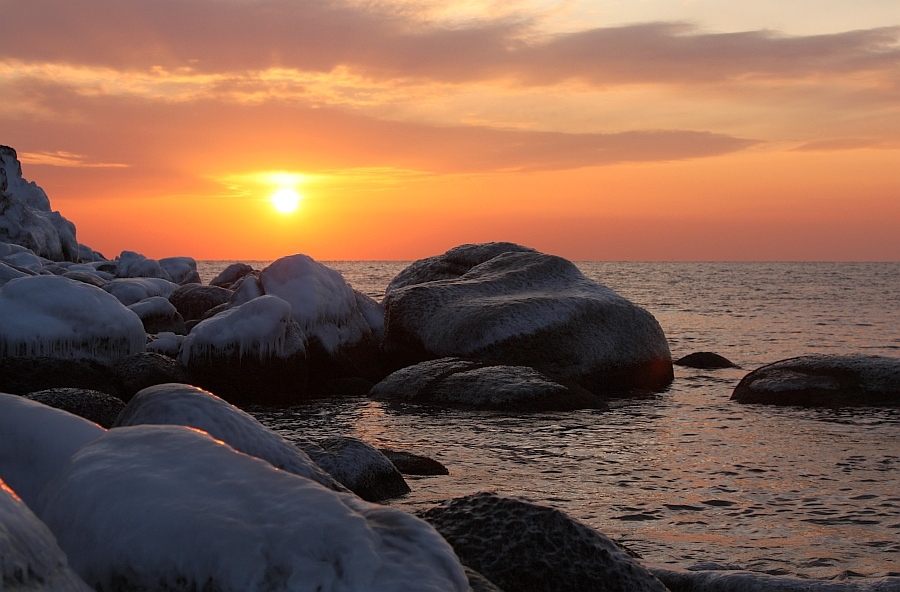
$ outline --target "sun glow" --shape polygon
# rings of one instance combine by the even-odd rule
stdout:
[[[291,187],[282,187],[270,196],[270,200],[277,211],[284,214],[288,214],[297,210],[301,199],[301,195],[296,190]]]

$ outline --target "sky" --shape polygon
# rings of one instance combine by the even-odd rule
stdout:
[[[111,258],[128,249],[153,257],[187,255],[200,259],[266,260],[301,252],[320,260],[407,260],[434,255],[460,244],[504,239],[577,260],[900,260],[900,3],[896,0],[644,0],[498,1],[363,0],[0,0],[0,143],[17,149],[25,177],[46,189],[53,207],[76,224],[79,240]]]

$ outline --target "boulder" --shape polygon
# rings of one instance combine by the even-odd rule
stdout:
[[[296,441],[297,446],[304,450],[315,463],[337,480],[364,500],[374,502],[401,496],[411,491],[399,471],[387,457],[368,444],[356,438],[339,436],[325,439],[314,443],[306,439]]]
[[[37,592],[93,592],[69,567],[66,558],[50,531],[0,478],[0,584],[3,590]]]
[[[900,405],[900,359],[887,357],[863,355],[809,355],[779,361],[759,368],[746,375],[735,388],[731,399],[738,402],[811,407],[883,406]]]
[[[214,279],[210,281],[210,285],[230,289],[239,280],[253,271],[252,267],[243,263],[234,263],[229,265],[217,275]]]
[[[386,293],[384,351],[394,369],[431,359],[455,356],[515,366],[530,366],[553,377],[578,384],[596,394],[626,394],[633,389],[664,389],[673,379],[671,357],[665,335],[653,315],[600,284],[588,279],[570,261],[507,243],[459,246],[440,256],[413,263],[390,283]]]
[[[510,411],[564,411],[587,408],[607,410],[608,406],[604,399],[575,384],[565,385],[530,367],[493,364],[457,358],[442,358],[424,362],[398,370],[374,386],[369,392],[369,397],[376,400],[411,403],[426,405]]]
[[[105,362],[113,362],[126,355],[144,350],[146,334],[139,318],[107,292],[94,286],[62,277],[39,275],[13,279],[0,288],[0,356],[42,356],[73,359],[92,359]]]
[[[66,278],[96,286],[102,288],[109,281],[102,278],[95,274],[83,271],[74,270],[76,271],[67,271],[61,275]]]
[[[170,281],[158,278],[123,278],[112,280],[104,285],[103,289],[117,298],[123,305],[128,306],[149,298],[159,296],[167,298],[179,287]]]
[[[48,389],[29,393],[24,397],[48,406],[68,412],[93,422],[107,429],[111,427],[119,414],[126,405],[120,398],[95,390],[67,387]]]
[[[116,274],[118,278],[152,278],[163,279],[172,282],[172,278],[168,273],[160,264],[158,260],[150,259],[141,254],[132,251],[124,250],[117,259],[118,263]]]
[[[180,257],[171,257],[160,259],[159,264],[160,268],[167,273],[173,282],[182,285],[192,283],[201,284],[201,279],[197,270],[197,263],[193,258],[182,256]]]
[[[308,479],[275,468],[265,461],[243,454],[204,433],[180,426],[145,425],[116,428],[80,449],[44,491],[37,514],[53,532],[75,571],[96,590],[213,590],[221,592],[315,590],[418,592],[466,592],[469,586],[463,569],[447,543],[426,523],[399,509],[367,503],[351,495],[334,492]]]
[[[476,570],[502,589],[520,592],[581,592],[589,590],[602,590],[606,592],[666,592],[665,586],[612,540],[558,510],[517,499],[502,497],[492,493],[480,493],[448,501],[421,514],[451,545],[463,564]]]
[[[229,290],[214,286],[206,286],[194,283],[190,283],[180,286],[168,296],[169,300],[186,321],[201,320],[206,312],[215,307],[226,304],[233,293]]]
[[[162,332],[171,332],[184,335],[187,333],[184,319],[169,299],[161,296],[154,296],[127,306],[140,318],[146,333],[155,334]]]
[[[9,281],[13,279],[29,276],[35,274],[24,271],[0,261],[0,288]]]
[[[261,296],[203,321],[196,325],[182,344],[179,360],[188,369],[192,382],[233,403],[240,404],[251,403],[294,404],[306,397],[307,357],[305,334],[292,318],[290,305],[276,296]]]
[[[63,359],[47,357],[7,356],[0,356],[0,392],[4,392],[24,395],[28,393],[52,388],[71,387],[94,390],[117,396],[121,393],[122,387],[117,375],[111,365],[94,360],[74,359]]]
[[[121,389],[119,395],[123,401],[128,402],[138,392],[148,387],[169,383],[187,383],[190,375],[184,365],[171,357],[155,352],[143,352],[126,356],[115,364],[114,369],[119,378]]]
[[[672,363],[675,365],[700,369],[712,369],[739,368],[739,366],[722,356],[712,352],[695,352],[680,358]]]
[[[185,339],[184,335],[176,334],[172,332],[162,332],[155,335],[148,335],[148,342],[146,346],[146,351],[160,354],[173,359],[177,359],[180,353],[182,345]]]
[[[436,460],[423,456],[403,451],[398,451],[386,448],[382,448],[378,451],[390,460],[402,475],[428,476],[445,475],[449,475],[449,470],[443,464]]]

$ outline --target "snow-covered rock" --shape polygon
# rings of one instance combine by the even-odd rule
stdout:
[[[152,297],[159,296],[167,298],[178,288],[177,284],[161,278],[123,278],[110,281],[102,288],[117,298],[123,305],[128,306]]]
[[[205,313],[211,309],[227,303],[232,295],[233,291],[215,286],[207,286],[191,283],[181,286],[169,295],[169,300],[181,315],[185,321],[198,320],[204,318]]]
[[[5,263],[0,260],[0,288],[9,281],[16,278],[25,277],[32,274],[27,273]]]
[[[182,256],[180,257],[171,257],[160,259],[159,262],[160,268],[165,271],[173,282],[181,285],[193,283],[201,284],[201,279],[197,270],[197,265],[195,260],[190,257]]]
[[[172,332],[161,332],[155,335],[148,335],[148,342],[146,346],[146,351],[163,355],[173,359],[178,358],[183,343],[186,337]]]
[[[146,333],[138,316],[124,306],[114,297],[100,288],[58,276],[39,276],[14,279],[6,283],[0,290],[0,356],[45,356],[61,358],[87,358],[111,362],[129,354],[145,350]]]
[[[29,507],[35,509],[38,496],[45,486],[62,468],[79,448],[104,434],[105,430],[96,424],[73,414],[15,395],[0,393],[0,478],[8,484]]]
[[[193,382],[234,403],[292,403],[306,396],[307,356],[305,335],[291,316],[291,304],[275,296],[265,295],[220,313],[197,324],[183,342],[179,359],[189,370]]]
[[[124,250],[117,258],[118,264],[116,274],[118,278],[157,278],[164,279],[171,282],[172,278],[168,273],[160,264],[158,260],[148,258],[141,254],[132,251]]]
[[[163,425],[179,425],[201,429],[239,451],[267,461],[279,469],[311,479],[333,490],[347,492],[345,488],[321,468],[304,452],[248,414],[211,393],[187,384],[162,384],[141,390],[129,402],[115,423],[116,427],[148,424]]]
[[[661,389],[671,382],[673,375],[671,357],[665,335],[655,318],[647,311],[625,299],[608,288],[586,278],[570,261],[507,243],[490,243],[482,245],[466,245],[452,249],[443,255],[414,263],[390,283],[384,300],[386,325],[383,346],[395,369],[429,359],[452,356],[486,360],[511,365],[526,365],[563,380],[574,382],[595,393],[626,392],[632,388]]]
[[[66,558],[50,531],[0,478],[0,590],[12,592],[93,592],[69,567]]]
[[[367,396],[377,400],[427,405],[517,411],[562,411],[587,408],[596,409],[609,409],[604,399],[577,385],[564,385],[530,367],[493,364],[455,358],[441,358],[420,363],[397,370],[372,388]]]
[[[464,571],[447,543],[426,523],[396,508],[368,504],[350,495],[333,492],[310,480],[273,468],[269,463],[243,454],[201,432],[178,426],[139,426],[117,428],[78,451],[42,496],[38,514],[55,534],[73,569],[95,589],[214,590],[221,592],[286,592],[290,590],[461,592],[469,589]]]
[[[304,439],[295,443],[304,450],[316,464],[345,486],[363,499],[374,502],[392,498],[409,493],[410,489],[399,471],[387,457],[372,446],[357,438],[338,436],[315,442]]]
[[[26,181],[22,176],[21,166],[15,150],[7,146],[0,146],[0,241],[24,246],[40,256],[57,261],[65,260],[74,261],[79,260],[79,245],[75,237],[76,231],[75,226],[58,213],[51,210],[49,199],[44,191],[33,182]]]
[[[187,334],[184,319],[169,299],[161,296],[153,296],[127,306],[142,320],[145,332],[149,334],[156,334],[162,332],[172,332],[180,334]]]
[[[24,398],[82,417],[105,428],[110,428],[126,404],[119,398],[103,392],[89,389],[66,387],[47,389],[29,393]]]
[[[252,267],[244,263],[232,263],[219,273],[214,279],[210,281],[210,285],[230,289],[239,280],[253,271]]]
[[[555,509],[512,498],[506,498],[490,493],[479,493],[449,501],[424,513],[423,517],[433,525],[453,547],[462,562],[482,574],[502,589],[520,592],[548,592],[600,590],[608,592],[667,592],[664,585],[609,538]]]
[[[72,271],[68,269],[62,276],[66,278],[96,286],[101,288],[111,280],[102,278],[99,274],[76,270]]]
[[[735,388],[731,399],[743,403],[758,403],[795,406],[824,407],[900,405],[900,359],[880,356],[860,355],[809,355],[779,361],[759,368],[746,375]]]

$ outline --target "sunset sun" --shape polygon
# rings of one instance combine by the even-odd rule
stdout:
[[[283,214],[293,213],[298,208],[301,196],[297,191],[289,187],[284,187],[279,189],[271,195],[270,199],[275,209],[279,212]]]

